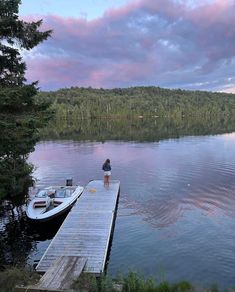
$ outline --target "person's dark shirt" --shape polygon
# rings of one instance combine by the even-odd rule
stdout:
[[[104,163],[102,168],[104,172],[105,171],[111,171],[111,165],[108,163]]]

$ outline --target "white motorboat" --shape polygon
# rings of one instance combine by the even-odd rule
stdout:
[[[27,207],[26,212],[27,217],[33,220],[39,221],[43,222],[51,219],[65,212],[70,209],[83,192],[84,188],[81,186],[52,186],[39,190],[33,199],[29,203]]]

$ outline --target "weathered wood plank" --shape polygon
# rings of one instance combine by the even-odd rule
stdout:
[[[77,279],[81,273],[86,263],[87,259],[84,257],[63,256],[58,258],[54,263],[47,271],[39,281],[36,285],[32,286],[24,287],[16,287],[16,291],[30,291],[35,292],[40,291],[44,292],[49,291],[62,291],[70,288],[73,281]]]
[[[43,276],[40,280],[38,284],[36,285],[38,288],[51,289],[68,289],[76,278],[78,278],[84,267],[86,263],[87,259],[83,257],[64,256],[60,256],[62,257],[59,257]]]
[[[34,286],[26,286],[28,287],[20,286],[16,286],[14,290],[16,292],[63,292],[63,290],[59,289],[50,289],[38,288]]]
[[[120,181],[111,181],[109,189],[104,188],[103,181],[91,181],[86,187],[82,195],[70,212],[59,230],[47,249],[39,263],[36,270],[40,272],[44,272],[48,269],[58,256],[68,255],[71,256],[80,256],[87,257],[87,261],[85,271],[97,274],[103,271],[105,264],[105,260],[107,256],[108,249],[113,223],[114,217],[120,185]]]

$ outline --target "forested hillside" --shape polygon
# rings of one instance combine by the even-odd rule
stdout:
[[[169,116],[173,117],[178,116],[208,116],[212,117],[217,115],[226,116],[235,114],[235,95],[231,94],[200,91],[189,91],[178,89],[176,90],[164,89],[157,87],[136,87],[121,89],[122,88],[112,89],[100,89],[71,87],[73,88],[63,89],[53,92],[40,92],[37,98],[49,101],[53,103],[52,107],[61,118],[83,119],[90,118],[123,116],[127,117],[140,116]]]

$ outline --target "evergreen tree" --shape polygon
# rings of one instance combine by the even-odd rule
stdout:
[[[27,184],[31,182],[31,176],[32,166],[27,163],[28,154],[33,150],[38,137],[37,130],[43,123],[47,117],[47,110],[48,104],[44,103],[38,103],[35,98],[37,91],[37,82],[30,84],[25,84],[26,81],[25,76],[26,65],[22,58],[21,54],[22,50],[29,50],[48,38],[51,34],[51,30],[45,31],[39,31],[42,21],[32,22],[26,22],[20,19],[18,15],[19,10],[20,0],[0,0],[0,133],[0,197],[9,194],[14,195],[22,192]]]

